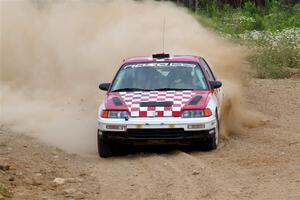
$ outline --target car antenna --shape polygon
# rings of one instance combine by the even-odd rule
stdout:
[[[163,20],[163,27],[162,40],[163,44],[162,45],[162,53],[166,52],[165,51],[165,31],[166,17],[164,17]]]
[[[160,53],[152,54],[152,58],[158,59],[162,59],[169,58],[170,56],[170,54],[166,53],[165,52],[165,31],[166,21],[166,17],[164,17],[163,20],[162,38],[162,52]]]

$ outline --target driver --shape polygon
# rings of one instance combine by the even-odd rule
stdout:
[[[192,80],[191,71],[189,68],[183,68],[179,67],[181,68],[175,68],[171,71],[169,75],[170,85],[171,88],[186,89],[193,89],[193,84]]]

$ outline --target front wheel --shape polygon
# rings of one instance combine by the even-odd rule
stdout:
[[[205,147],[207,147],[204,149],[208,150],[212,150],[217,149],[219,142],[219,129],[220,131],[219,122],[218,115],[216,112],[216,124],[217,122],[215,129],[215,133],[213,133],[213,135],[208,138],[207,139]]]
[[[97,140],[98,144],[98,153],[100,157],[105,158],[112,156],[112,148],[110,144],[108,142],[103,136],[104,135],[99,135],[99,132],[97,135],[98,142]]]

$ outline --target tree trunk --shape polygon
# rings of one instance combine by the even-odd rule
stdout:
[[[199,5],[199,0],[195,0],[195,12],[197,12]]]
[[[269,1],[270,0],[255,0],[256,7],[257,6],[264,7],[268,5]]]

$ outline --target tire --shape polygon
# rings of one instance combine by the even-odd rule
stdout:
[[[111,156],[112,156],[112,148],[108,141],[102,136],[104,135],[99,135],[99,133],[98,133],[97,132],[98,152],[99,156],[103,158],[107,158]],[[99,129],[98,131],[99,132]]]
[[[217,125],[215,129],[215,133],[211,137],[207,138],[206,144],[205,146],[205,150],[209,150],[208,151],[212,150],[217,149],[219,142],[219,134],[220,128],[219,124],[220,126],[218,115],[218,114],[216,111]]]

